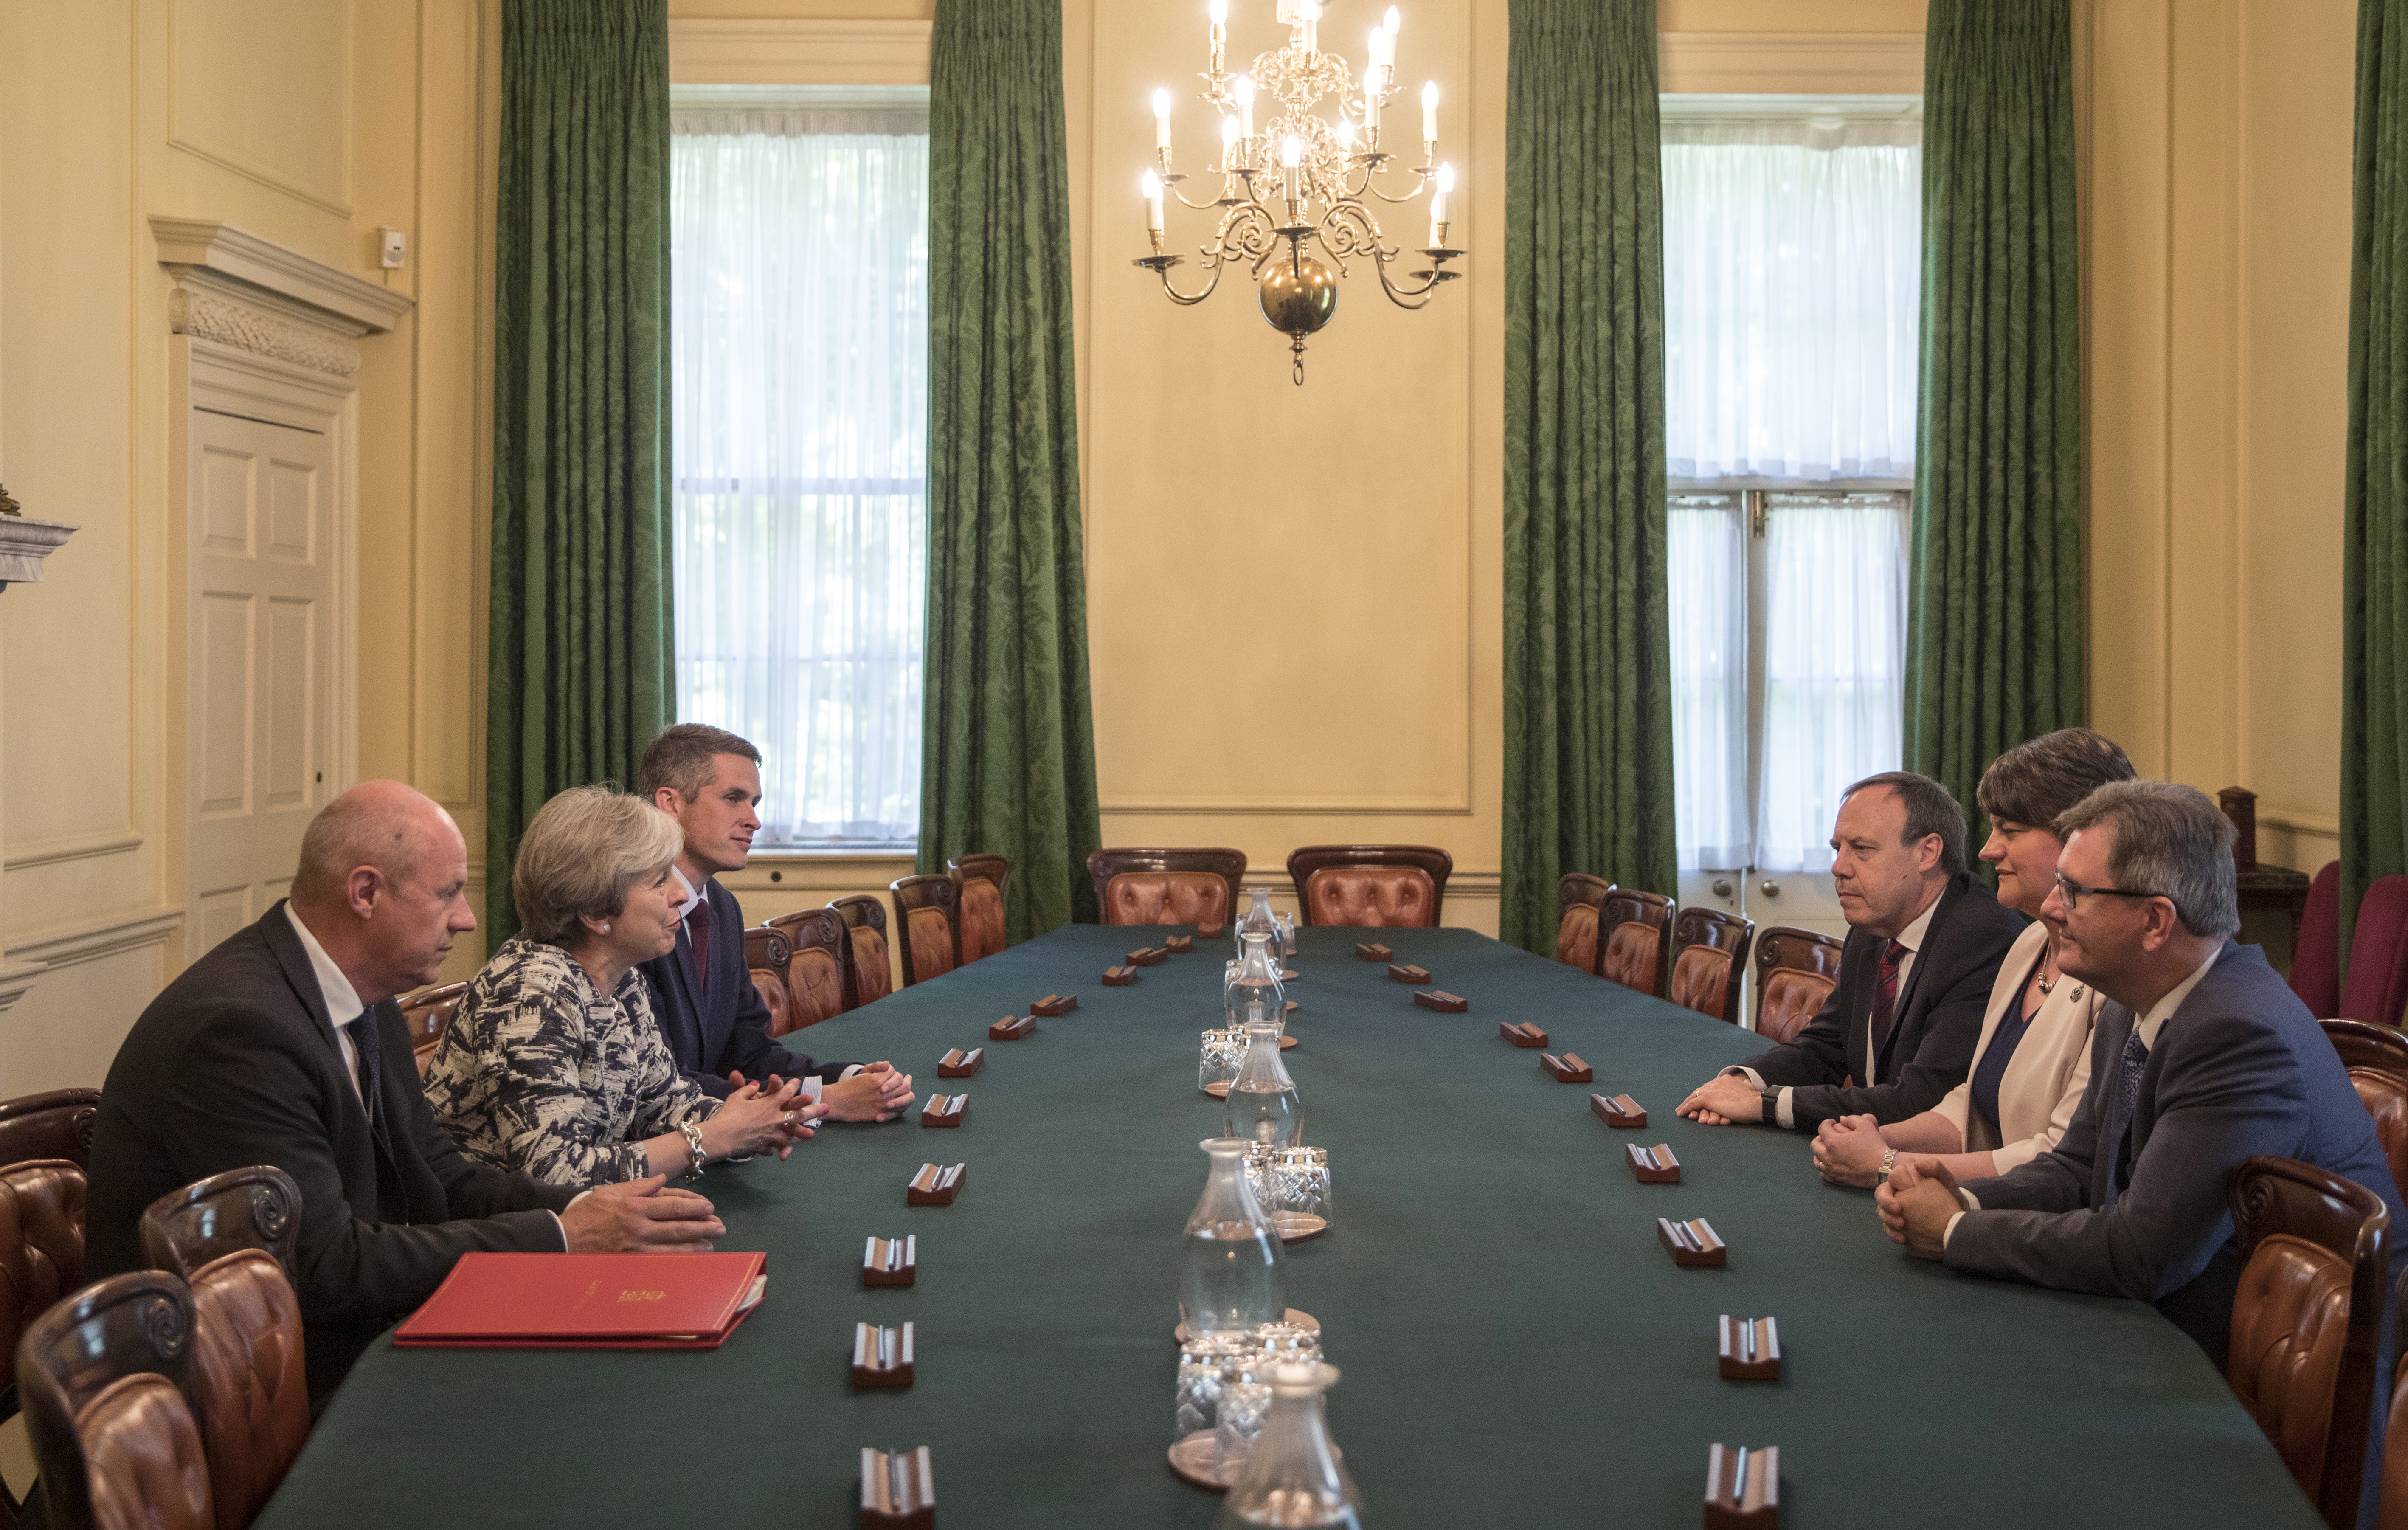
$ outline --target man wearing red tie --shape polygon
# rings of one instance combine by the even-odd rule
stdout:
[[[1967,1076],[1999,966],[2022,929],[2023,920],[1971,878],[1964,860],[1965,822],[1961,808],[1941,783],[1912,772],[1889,772],[1856,782],[1842,797],[1832,839],[1835,889],[1851,929],[1842,955],[1840,980],[1820,1011],[1795,1038],[1724,1071],[1684,1098],[1677,1112],[1708,1124],[1763,1123],[1812,1133],[1827,1119],[1869,1113],[1886,1125],[1931,1108]]]
[[[718,874],[743,868],[760,826],[756,809],[762,796],[758,750],[743,737],[706,724],[677,724],[663,731],[649,746],[639,768],[639,793],[680,822],[684,843],[675,867],[686,889],[677,943],[671,952],[642,965],[664,1037],[681,1071],[707,1092],[723,1098],[746,1080],[767,1084],[774,1079],[818,1079],[834,1120],[893,1120],[912,1103],[911,1080],[886,1062],[824,1065],[781,1046],[768,1036],[769,1014],[752,981],[743,951],[744,920],[736,897],[715,880]]]

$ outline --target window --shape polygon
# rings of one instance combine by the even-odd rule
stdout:
[[[768,105],[681,90],[673,114],[672,214],[673,564],[679,717],[738,731],[764,751],[764,846],[910,844],[918,828],[926,551],[926,105],[838,99]]]
[[[1679,854],[1682,869],[1828,870],[1828,836],[1841,787],[1900,762],[1908,503],[1914,468],[1920,258],[1919,128],[1892,103],[1882,121],[1803,114],[1736,122],[1668,117],[1664,129],[1670,563]]]

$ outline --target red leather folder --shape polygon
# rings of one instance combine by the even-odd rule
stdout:
[[[766,1254],[756,1251],[688,1254],[628,1253],[597,1254],[466,1252],[434,1294],[396,1330],[394,1343],[405,1347],[716,1349],[758,1304],[766,1288]]]

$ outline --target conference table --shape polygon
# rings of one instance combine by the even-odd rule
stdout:
[[[1868,1193],[1823,1184],[1795,1134],[1696,1125],[1670,1113],[1688,1088],[1757,1048],[1755,1036],[1464,930],[1302,929],[1290,990],[1304,1141],[1328,1150],[1334,1213],[1327,1234],[1286,1250],[1287,1299],[1324,1325],[1330,1426],[1375,1526],[1699,1525],[1710,1444],[1778,1447],[1784,1526],[2316,1525],[2321,1522],[2224,1380],[2194,1345],[2145,1304],[1969,1279],[1908,1255],[1884,1237]],[[1100,972],[1173,930],[1068,926],[784,1039],[824,1059],[891,1058],[929,1090],[969,1094],[959,1130],[902,1122],[830,1126],[787,1160],[713,1165],[701,1185],[729,1226],[722,1248],[767,1251],[766,1301],[716,1351],[368,1350],[258,1523],[264,1530],[456,1525],[795,1527],[853,1523],[861,1448],[931,1448],[939,1523],[961,1526],[1208,1526],[1220,1502],[1169,1472],[1180,1244],[1225,1108],[1197,1086],[1199,1031],[1219,1024],[1225,937],[1107,988]],[[847,1367],[855,1323],[916,1323],[916,1385],[854,1393]],[[1715,1338],[1721,1315],[1777,1318],[1786,1366],[1777,1384],[1719,1380]],[[1656,1217],[1706,1218],[1728,1245],[1726,1269],[1678,1269],[1656,1238]],[[1498,1031],[1531,1020],[1598,1069],[1594,1084],[1559,1084]],[[867,1237],[918,1237],[916,1286],[865,1290],[858,1278]],[[1354,948],[1379,939],[1470,1007],[1435,1014]],[[1015,1042],[989,1041],[985,1027],[1050,993],[1076,994],[1077,1008]],[[906,1208],[906,1183],[924,1162],[968,1165],[954,1205]],[[1684,1168],[1680,1185],[1637,1184],[1623,1150],[1668,1142]],[[1590,1094],[1630,1093],[1650,1113],[1644,1131],[1612,1130],[1589,1111]],[[982,1072],[939,1085],[939,1056],[983,1045]]]

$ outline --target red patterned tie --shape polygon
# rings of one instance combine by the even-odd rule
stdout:
[[[698,983],[707,990],[709,967],[710,906],[706,896],[698,899],[684,918],[692,941]]]
[[[1867,1071],[1874,1081],[1880,1081],[1882,1075],[1881,1058],[1894,1021],[1899,968],[1908,951],[1900,942],[1892,939],[1886,942],[1879,965],[1879,990],[1870,1016],[1870,1048],[1867,1062]]]

